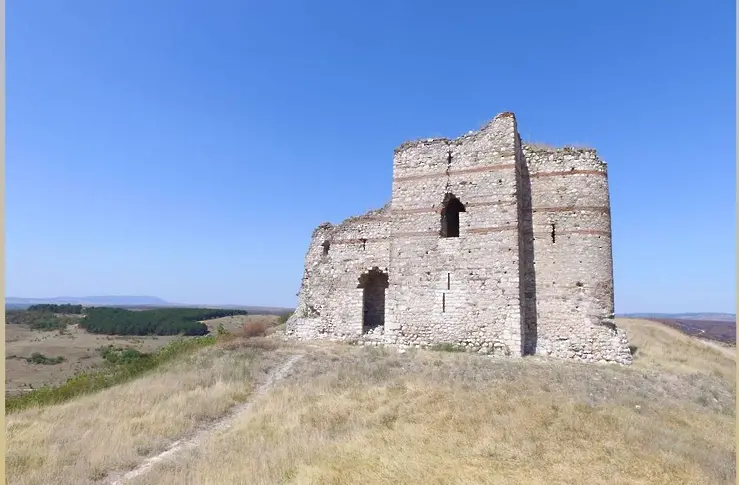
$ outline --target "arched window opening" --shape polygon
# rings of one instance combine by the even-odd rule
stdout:
[[[459,237],[460,231],[460,219],[459,214],[462,212],[466,212],[465,206],[452,194],[448,194],[446,195],[441,215],[441,237]]]
[[[363,318],[362,331],[365,333],[378,327],[383,327],[385,320],[385,292],[389,285],[388,275],[376,267],[360,276],[358,288],[363,288]]]
[[[323,256],[327,256],[329,252],[330,246],[330,242],[328,241],[324,241],[322,244],[322,248],[323,248],[322,252]]]

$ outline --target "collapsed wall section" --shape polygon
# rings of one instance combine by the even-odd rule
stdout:
[[[389,248],[389,229],[390,225],[389,206],[369,212],[361,216],[349,218],[337,226],[326,222],[314,230],[305,260],[305,266],[296,309],[286,324],[286,333],[300,338],[347,338],[362,335],[365,322],[365,313],[370,312],[368,322],[381,323],[384,319],[384,314],[377,314],[384,306],[384,289],[380,287],[372,293],[378,301],[366,300],[363,287],[367,284],[367,277],[376,274],[387,276]],[[376,287],[377,283],[370,281]]]
[[[531,193],[531,222],[533,237],[533,281],[529,280],[524,286],[535,301],[536,317],[529,315],[526,324],[535,326],[536,337],[527,342],[529,353],[588,361],[631,362],[631,355],[625,333],[615,327],[613,320],[614,306],[610,205],[606,165],[598,157],[595,150],[566,147],[555,149],[523,144],[520,156],[524,157]]]
[[[392,240],[390,246],[390,281],[387,293],[388,317],[385,331],[395,335],[395,342],[414,345],[429,345],[443,343],[462,345],[477,351],[521,355],[522,347],[519,300],[519,255],[517,213],[517,188],[515,158],[516,122],[512,113],[503,113],[478,131],[454,140],[434,139],[405,143],[395,151],[392,196]],[[452,214],[451,203],[456,204],[457,210]]]

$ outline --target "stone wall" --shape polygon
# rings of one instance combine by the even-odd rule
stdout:
[[[374,268],[387,274],[389,263],[389,231],[390,227],[389,206],[357,217],[352,217],[337,225],[326,223],[320,225],[313,233],[306,257],[304,273],[295,312],[286,325],[287,333],[303,338],[319,338],[324,337],[343,338],[362,335],[364,296],[360,278]]]
[[[518,261],[519,257],[517,215],[515,153],[516,125],[513,116],[499,116],[478,132],[455,140],[438,139],[405,144],[395,151],[392,199],[392,231],[388,301],[390,312],[385,328],[397,331],[403,343],[426,345],[441,343],[461,344],[476,350],[491,350],[498,347],[513,355],[521,355]],[[465,206],[465,212],[460,213],[460,237],[440,237],[443,202],[447,194],[452,194]]]
[[[600,360],[631,363],[631,356],[625,334],[613,322],[614,305],[610,205],[606,165],[598,157],[594,149],[558,148],[539,148],[524,144],[521,153],[527,166],[531,189],[534,267],[535,281],[529,285],[535,288],[537,336],[533,351],[538,354],[591,361]]]
[[[462,345],[474,351],[512,356],[535,354],[559,358],[630,363],[631,357],[625,335],[613,326],[613,280],[610,235],[610,211],[606,169],[593,150],[539,148],[521,143],[513,114],[504,112],[478,131],[455,139],[431,139],[407,142],[394,151],[392,201],[383,208],[335,225],[324,223],[314,231],[306,258],[306,266],[295,314],[287,322],[287,333],[300,338],[354,339],[380,343],[426,346],[440,343]],[[460,211],[458,233],[444,229],[456,221],[455,203]]]

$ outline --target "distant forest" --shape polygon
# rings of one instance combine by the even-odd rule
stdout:
[[[246,310],[230,309],[177,308],[168,308],[137,311],[108,307],[92,307],[84,308],[80,305],[63,305],[44,304],[34,305],[27,310],[7,310],[5,321],[9,324],[27,324],[34,330],[64,330],[69,323],[76,323],[90,333],[112,335],[174,335],[183,334],[189,336],[203,335],[208,333],[208,327],[200,321],[228,316],[249,314]],[[72,314],[84,315],[83,318],[67,316]]]
[[[93,307],[86,310],[84,319],[80,322],[80,326],[91,333],[114,335],[172,335],[183,334],[189,336],[203,335],[208,333],[208,327],[199,320],[206,320],[228,316],[247,314],[246,310],[174,308],[133,311],[119,308],[101,307]]]
[[[83,314],[83,305],[61,304],[36,304],[28,307],[27,311],[47,312],[61,314]]]

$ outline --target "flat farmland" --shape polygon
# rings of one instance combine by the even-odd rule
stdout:
[[[13,394],[48,385],[59,385],[77,373],[89,370],[104,363],[99,348],[111,345],[124,348],[131,348],[143,353],[155,352],[180,336],[117,336],[94,334],[89,333],[75,325],[69,325],[65,331],[48,331],[32,330],[25,324],[6,324],[5,329],[6,348],[5,353],[6,374],[5,378],[6,394]],[[238,315],[203,321],[214,332],[220,323],[229,332],[238,333],[245,324],[262,322],[269,326],[274,326],[279,317],[272,315]],[[36,364],[26,361],[33,353],[39,353],[50,359],[60,357],[64,359],[60,364]]]
[[[653,320],[681,331],[685,334],[703,339],[710,340],[734,346],[736,345],[736,324],[734,321],[720,320],[685,319],[670,318],[651,318]]]

